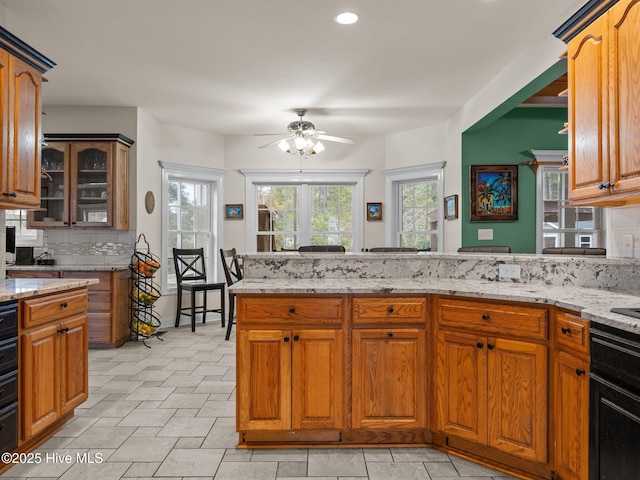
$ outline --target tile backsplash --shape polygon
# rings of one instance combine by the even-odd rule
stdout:
[[[628,207],[610,208],[607,213],[607,257],[614,258],[640,258],[640,206],[632,206]]]
[[[136,240],[135,231],[129,231],[79,230],[44,230],[44,246],[34,248],[34,257],[46,251],[49,253],[49,258],[55,259],[56,265],[127,265],[134,250],[134,245]]]

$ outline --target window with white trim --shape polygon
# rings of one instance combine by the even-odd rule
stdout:
[[[162,271],[163,292],[175,294],[176,286],[175,270],[173,258],[173,248],[203,248],[206,264],[207,276],[211,279],[218,278],[218,239],[220,235],[220,208],[218,199],[221,195],[221,178],[223,173],[221,170],[160,162],[163,169],[162,249],[163,253],[161,261],[163,265]]]
[[[29,229],[27,225],[27,210],[6,210],[5,218],[6,226],[12,227],[10,226],[16,227],[15,233],[16,245],[19,246],[43,246],[43,230],[39,229]]]
[[[602,227],[602,212],[600,208],[592,207],[570,207],[568,199],[569,190],[568,177],[568,172],[553,165],[540,165],[537,172],[538,182],[538,220],[537,229],[538,233],[537,248],[538,252],[547,247],[601,247],[604,241]]]
[[[246,243],[248,251],[278,251],[297,250],[300,245],[343,245],[347,251],[357,251],[362,247],[362,226],[364,206],[363,195],[363,181],[366,170],[333,171],[329,172],[321,171],[283,171],[243,170],[247,182],[246,219]]]
[[[444,217],[443,208],[443,175],[444,163],[384,170],[387,178],[387,201],[393,214],[387,223],[386,246],[412,247],[422,251],[442,251],[442,225]]]

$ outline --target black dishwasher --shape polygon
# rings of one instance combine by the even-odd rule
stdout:
[[[640,335],[624,331],[603,325],[591,324],[590,417],[589,480],[637,480],[640,476]]]
[[[17,447],[18,439],[18,338],[17,300],[8,302],[0,302],[0,452],[10,452]]]

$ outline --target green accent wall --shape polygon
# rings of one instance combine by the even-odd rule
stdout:
[[[519,164],[535,159],[529,150],[560,150],[567,149],[568,136],[557,134],[567,120],[567,108],[515,108],[489,124],[462,134],[462,182],[461,203],[462,225],[462,246],[489,245],[509,245],[514,253],[535,253],[536,239],[536,176],[531,167]],[[494,222],[480,221],[470,222],[470,165],[518,165],[518,220]],[[493,229],[493,240],[478,240],[478,229]]]

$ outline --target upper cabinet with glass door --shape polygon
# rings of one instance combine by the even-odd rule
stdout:
[[[32,228],[78,227],[108,228],[126,231],[129,227],[129,149],[133,141],[119,134],[89,135],[45,134],[46,145],[42,150],[42,165],[46,178],[42,178],[41,193],[41,209],[30,213],[28,225]]]

